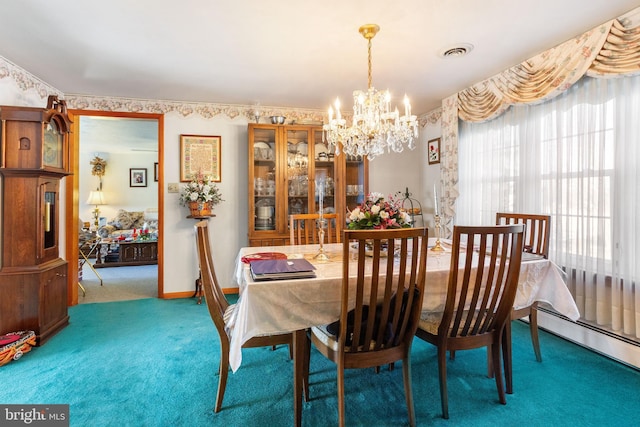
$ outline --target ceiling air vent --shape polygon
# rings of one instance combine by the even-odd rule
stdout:
[[[473,45],[465,43],[459,44],[445,49],[441,52],[440,56],[444,58],[455,57],[460,57],[465,55],[469,53],[473,49]]]

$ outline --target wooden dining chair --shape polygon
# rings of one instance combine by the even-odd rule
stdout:
[[[412,395],[410,351],[420,314],[424,292],[427,252],[428,232],[426,228],[387,230],[345,230],[343,238],[343,266],[340,319],[332,324],[311,328],[311,340],[319,352],[337,365],[338,416],[340,427],[345,425],[345,394],[344,369],[375,367],[402,360],[404,387],[410,425],[414,426],[416,422]],[[396,248],[395,255],[388,256],[385,248]],[[357,263],[351,264],[349,254],[357,255]]]
[[[517,289],[523,245],[523,225],[472,227],[454,226],[452,252],[446,299],[443,311],[422,311],[416,335],[437,347],[438,370],[443,418],[448,418],[447,367],[446,353],[450,350],[462,350],[487,347],[491,354],[491,359],[493,367],[500,367],[501,348],[504,361],[504,374],[507,378],[507,382],[511,381],[511,344],[508,325]],[[495,377],[500,403],[506,404],[505,390],[503,383],[502,370],[498,368]]]
[[[209,240],[208,221],[199,221],[195,226],[198,258],[201,274],[202,285],[208,310],[218,333],[220,345],[219,383],[214,411],[219,412],[222,405],[228,376],[230,341],[233,330],[233,326],[228,322],[232,319],[236,304],[230,305],[220,286],[215,273]],[[272,346],[280,344],[288,344],[290,349],[292,348],[293,337],[292,333],[253,337],[242,345],[243,348]],[[308,400],[308,383],[305,378],[304,389],[305,400]]]
[[[318,226],[319,214],[290,214],[289,219],[290,245],[319,244],[319,231]],[[327,224],[325,231],[325,240],[323,243],[341,243],[341,232],[342,228],[339,222],[339,218],[337,214],[322,214]]]
[[[551,217],[548,215],[524,214],[498,212],[496,215],[496,224],[500,225],[509,224],[525,224],[524,248],[524,252],[532,253],[548,259],[550,232],[550,225]],[[534,302],[532,305],[512,311],[511,319],[514,320],[529,316],[529,325],[531,338],[536,360],[542,362],[539,340],[537,316],[538,311],[537,308],[538,303]]]

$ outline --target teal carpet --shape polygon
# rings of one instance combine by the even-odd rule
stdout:
[[[292,426],[292,365],[285,346],[273,351],[261,348],[243,350],[243,366],[234,374],[230,374],[222,411],[216,415],[212,410],[217,386],[218,340],[205,305],[196,305],[193,299],[173,300],[144,299],[132,301],[79,305],[70,308],[71,324],[43,346],[0,368],[0,403],[69,404],[71,426]],[[494,380],[486,377],[486,355],[483,350],[458,352],[455,361],[449,363],[449,420],[442,419],[441,414],[435,349],[430,345],[416,338],[412,352],[413,384],[418,425],[443,426],[636,426],[640,415],[640,372],[546,333],[541,334],[543,363],[535,362],[526,324],[514,321],[514,395],[507,395],[507,406],[498,404]],[[380,426],[407,425],[401,366],[398,362],[394,371],[351,370],[346,373],[346,401],[347,425]],[[312,401],[303,405],[303,426],[337,426],[335,366],[313,350],[310,380]]]

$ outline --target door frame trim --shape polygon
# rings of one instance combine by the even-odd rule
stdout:
[[[158,236],[158,298],[165,298],[164,289],[163,259],[164,247],[164,189],[164,114],[140,113],[69,109],[68,114],[72,122],[69,140],[70,160],[70,169],[72,174],[65,178],[65,256],[68,262],[68,278],[67,282],[68,288],[67,298],[69,307],[78,304],[78,287],[79,229],[78,225],[79,217],[79,162],[80,116],[98,116],[128,118],[155,119],[158,125],[158,193],[157,197],[158,203],[158,228],[160,232]]]

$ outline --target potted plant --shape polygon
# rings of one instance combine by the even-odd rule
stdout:
[[[191,216],[198,217],[211,216],[214,206],[223,201],[221,193],[219,189],[215,184],[211,182],[211,177],[198,173],[191,182],[182,187],[180,198],[181,205],[189,207]]]

